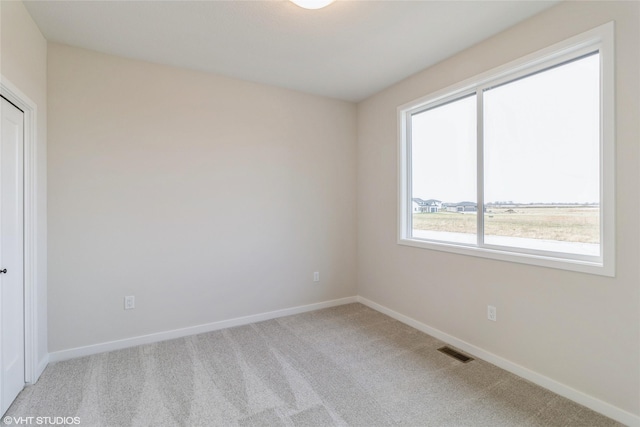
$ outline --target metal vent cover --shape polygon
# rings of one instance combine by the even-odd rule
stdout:
[[[454,358],[463,363],[467,363],[473,360],[475,360],[474,359],[455,350],[447,346],[445,346],[440,348],[437,350],[449,356]]]

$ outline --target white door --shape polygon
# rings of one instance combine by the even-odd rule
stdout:
[[[24,272],[23,255],[23,151],[24,121],[23,112],[2,98],[1,112],[0,171],[0,373],[0,413],[4,414],[25,384],[24,357],[24,293],[23,276]]]

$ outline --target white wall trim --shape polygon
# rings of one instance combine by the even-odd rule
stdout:
[[[339,299],[284,309],[247,316],[200,325],[151,334],[75,348],[49,353],[49,361],[52,363],[69,359],[80,357],[152,343],[229,328],[296,314],[357,302],[357,296],[352,296]]]
[[[467,342],[397,312],[361,296],[357,296],[357,301],[371,308],[419,330],[444,342],[460,349],[474,356],[530,381],[540,386],[626,425],[640,427],[640,417],[568,386],[494,354]]]
[[[41,359],[36,368],[36,381],[44,371],[48,365],[50,361],[50,358],[48,353],[47,352],[46,356]]]
[[[47,362],[46,350],[43,360],[38,360],[38,339],[37,314],[45,302],[38,301],[37,286],[38,282],[37,257],[37,245],[38,239],[37,216],[38,212],[37,193],[37,105],[6,78],[0,75],[0,94],[24,112],[24,254],[24,290],[25,382],[29,384],[35,383],[46,366]]]
[[[358,302],[460,349],[480,359],[484,360],[562,396],[626,425],[634,427],[640,427],[640,417],[612,405],[503,358],[409,317],[399,313],[362,296],[353,296],[339,299],[284,309],[173,330],[64,350],[50,353],[48,361],[52,363],[80,357],[178,338],[277,318],[351,303]],[[46,366],[46,360],[43,365],[37,366],[40,373]]]

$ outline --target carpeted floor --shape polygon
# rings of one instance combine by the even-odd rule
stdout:
[[[464,364],[438,351],[442,342],[360,304],[341,306],[164,342],[61,362],[48,367],[37,384],[24,389],[6,415],[16,417],[78,417],[82,426],[323,426],[339,425],[362,426],[612,426],[620,424],[481,360]]]

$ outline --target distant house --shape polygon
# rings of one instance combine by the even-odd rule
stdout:
[[[432,199],[425,200],[418,198],[412,198],[413,213],[431,213],[438,212],[442,206],[442,202],[438,200]]]
[[[473,202],[463,201],[465,202],[453,203],[446,203],[442,205],[443,210],[450,212],[458,212],[462,213],[467,212],[477,212],[477,204]]]

